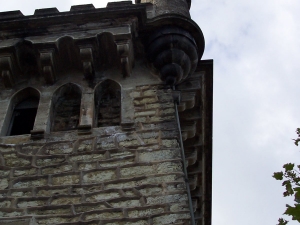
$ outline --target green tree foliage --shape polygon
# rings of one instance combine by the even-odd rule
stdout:
[[[286,208],[286,209],[284,213],[285,215],[292,216],[292,220],[297,220],[300,224],[300,165],[294,166],[296,165],[292,163],[288,163],[284,165],[283,164],[284,171],[274,173],[273,176],[276,180],[280,180],[283,181],[281,185],[285,187],[285,191],[283,192],[283,196],[285,197],[290,196],[294,196],[294,200],[295,202],[294,206],[288,205],[287,203]],[[298,137],[296,139],[292,139],[297,147],[300,141],[300,128],[297,128],[296,132]],[[284,225],[288,224],[288,221],[282,218],[280,218],[277,225]]]

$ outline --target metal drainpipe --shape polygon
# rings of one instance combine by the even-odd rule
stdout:
[[[178,127],[180,144],[182,161],[183,162],[183,166],[184,178],[186,186],[188,197],[190,214],[191,216],[191,224],[194,225],[195,225],[194,211],[192,203],[192,199],[191,196],[189,183],[187,171],[185,155],[184,150],[182,138],[180,122],[179,117],[178,109],[179,99],[177,98],[178,99],[174,99],[174,103],[176,118]],[[175,91],[175,87],[173,85],[173,91]]]

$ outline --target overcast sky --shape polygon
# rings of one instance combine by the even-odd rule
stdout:
[[[284,211],[287,200],[282,197],[283,188],[280,182],[272,178],[273,172],[280,171],[284,163],[293,162],[300,164],[300,148],[294,146],[292,139],[296,137],[295,131],[300,125],[300,74],[300,0],[267,0],[263,1],[253,0],[192,0],[191,15],[203,31],[206,42],[206,47],[203,59],[214,59],[214,108],[213,185],[213,225],[276,225],[278,219]],[[33,14],[35,8],[57,7],[59,11],[68,11],[72,5],[92,3],[98,8],[106,6],[107,0],[90,1],[78,0],[54,0],[50,1],[32,0],[0,0],[1,11],[6,11],[19,9],[26,15]],[[290,221],[290,225],[299,224]]]

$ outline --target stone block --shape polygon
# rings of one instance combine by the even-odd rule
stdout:
[[[20,150],[21,153],[27,155],[34,155],[41,149],[43,145],[25,144],[27,145],[23,145]]]
[[[178,159],[181,158],[180,154],[179,149],[172,149],[168,150],[159,150],[146,152],[140,152],[138,156],[139,163],[140,162],[152,162],[162,160],[174,159]]]
[[[11,167],[27,166],[31,164],[31,158],[26,158],[19,156],[18,155],[14,153],[9,153],[11,154],[3,154],[3,157],[5,161],[5,165]]]
[[[36,195],[37,196],[41,196],[45,197],[48,196],[48,197],[60,195],[65,195],[69,193],[69,188],[63,187],[49,188],[50,187],[46,188],[37,188]]]
[[[130,218],[147,217],[162,213],[164,212],[164,208],[160,207],[156,207],[154,208],[147,208],[137,209],[139,208],[132,210],[128,210],[128,217]]]
[[[24,215],[24,211],[23,210],[11,209],[7,210],[3,209],[0,209],[0,218],[10,217],[11,218]]]
[[[37,224],[42,225],[49,225],[64,223],[71,223],[71,224],[76,222],[80,219],[77,216],[73,217],[60,217],[56,216],[56,217],[39,218],[36,219],[37,223]]]
[[[0,200],[0,208],[10,208],[11,206],[11,201],[9,200]]]
[[[97,164],[96,162],[92,163],[86,162],[88,163],[78,163],[78,168],[80,171],[91,170],[95,169],[97,168]]]
[[[183,214],[170,214],[159,216],[153,218],[153,225],[160,225],[169,224],[173,224],[177,222],[182,222],[178,220],[187,219],[191,218],[189,213],[185,213]]]
[[[142,92],[143,96],[148,96],[146,97],[151,96],[156,96],[157,95],[157,91],[155,90],[144,90],[146,91]]]
[[[105,150],[116,149],[115,141],[113,136],[108,136],[110,137],[101,137],[97,139],[97,150]]]
[[[15,151],[15,146],[13,145],[0,145],[0,153],[4,153],[11,152]]]
[[[87,214],[86,216],[86,220],[100,219],[103,220],[108,219],[112,219],[119,218],[117,219],[123,218],[123,213],[122,211],[118,211],[114,212],[113,211],[109,212],[102,212]]]
[[[110,153],[110,158],[113,159],[121,159],[129,157],[134,157],[135,155],[135,153],[130,151],[117,151],[119,152],[114,152]]]
[[[35,177],[34,179],[30,178],[32,179],[20,179],[15,181],[13,185],[14,188],[22,188],[33,187],[44,186],[48,184],[48,178],[44,177]]]
[[[58,143],[50,144],[44,147],[43,151],[48,154],[53,155],[68,154],[72,153],[73,149],[73,144],[69,142]]]
[[[91,140],[85,140],[80,142],[77,149],[78,152],[87,152],[95,150],[93,149],[93,145],[94,139],[89,139]]]
[[[188,201],[187,195],[182,193],[182,194],[165,195],[159,196],[151,196],[147,197],[147,205],[159,204],[176,203],[180,202],[184,202]]]
[[[103,188],[102,189],[102,185],[100,182],[100,184],[84,185],[86,186],[81,185],[78,187],[73,187],[73,188],[72,192],[78,194],[87,194],[101,191]]]
[[[86,204],[76,205],[75,206],[75,211],[78,213],[93,211],[98,210],[106,209],[108,208],[106,204],[104,203],[84,203]]]
[[[136,98],[133,102],[135,106],[138,105],[148,104],[157,102],[158,101],[157,97],[146,97],[144,98]]]
[[[105,191],[107,192],[102,192],[90,195],[87,196],[86,199],[87,202],[93,202],[104,201],[112,199],[120,198],[121,196],[119,192],[117,191]]]
[[[2,169],[0,166],[0,176],[1,178],[8,177],[10,173],[10,170],[6,169]]]
[[[189,206],[188,208],[187,204],[181,203],[182,204],[178,203],[174,203],[176,204],[171,204],[170,209],[171,212],[176,212],[189,211]]]
[[[72,212],[71,207],[67,206],[68,207],[51,207],[47,206],[49,207],[34,208],[28,209],[28,214],[31,215],[63,215],[72,214]]]
[[[167,148],[178,148],[179,146],[179,144],[177,140],[175,139],[166,139],[162,140],[162,146],[166,147]]]
[[[115,208],[126,208],[137,207],[141,206],[140,200],[137,197],[136,199],[132,199],[121,201],[122,200],[114,201],[115,202],[110,201],[109,204],[111,205]]]
[[[13,174],[15,177],[28,176],[32,176],[37,174],[37,169],[35,168],[21,168],[19,169],[15,169]]]
[[[66,172],[68,172],[72,170],[72,165],[66,164],[64,165],[59,166],[47,167],[42,169],[42,173],[43,175],[50,174],[56,174]]]
[[[77,204],[81,202],[81,196],[73,197],[75,196],[68,196],[64,197],[54,198],[51,203],[51,205],[64,205]]]
[[[60,164],[64,162],[66,161],[64,160],[66,160],[64,156],[58,157],[53,157],[50,156],[46,157],[39,157],[36,162],[36,165],[39,166],[47,166]]]
[[[148,187],[142,188],[140,190],[138,187],[138,190],[142,195],[147,197],[150,196],[160,194],[163,192],[163,188],[161,187],[150,187],[152,186]]]
[[[122,178],[134,177],[139,176],[151,174],[155,173],[153,166],[137,166],[133,167],[123,168],[120,169],[120,173]]]
[[[20,208],[27,208],[41,206],[45,206],[47,204],[47,200],[46,199],[42,200],[41,199],[37,200],[21,200],[17,203],[17,207]]]
[[[52,177],[52,185],[60,185],[62,184],[67,185],[76,184],[80,183],[80,176],[76,174],[72,175],[66,174],[62,176],[58,176]]]
[[[116,174],[114,170],[106,170],[104,171],[95,171],[86,173],[83,177],[83,182],[86,183],[98,183],[104,181],[113,180],[111,179],[116,179]]]
[[[116,167],[129,165],[135,163],[133,156],[131,159],[124,160],[112,161],[108,161],[100,162],[99,165],[101,169],[102,167],[105,168]]]
[[[104,154],[98,153],[94,153],[96,154],[83,154],[71,156],[69,158],[70,162],[78,162],[82,161],[85,162],[89,162],[105,159],[105,158]]]
[[[11,196],[14,197],[30,197],[32,196],[32,192],[31,189],[22,189],[20,190],[12,190],[11,192]]]

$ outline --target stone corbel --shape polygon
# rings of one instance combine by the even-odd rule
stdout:
[[[88,47],[80,47],[80,56],[83,68],[84,76],[86,79],[91,80],[93,79],[95,74],[94,67],[93,53],[92,48]]]
[[[9,56],[4,56],[0,57],[0,74],[3,80],[4,84],[6,88],[10,88],[14,86],[15,82],[15,77],[14,79],[15,73],[15,71],[14,66],[12,61],[12,57],[11,55]]]
[[[134,55],[132,41],[130,40],[123,40],[121,41],[116,41],[118,54],[120,58],[121,68],[121,72],[123,76],[124,77],[128,77],[131,75],[133,66],[134,66]]]
[[[44,77],[47,84],[54,84],[54,83],[56,79],[56,69],[54,57],[54,49],[50,49],[48,50],[44,50],[40,52],[40,56],[42,73]]]
[[[195,98],[196,94],[195,92],[183,92],[181,96],[181,102],[178,108],[179,112],[185,111],[186,109],[190,109],[194,107],[195,105],[195,100],[196,102]]]

